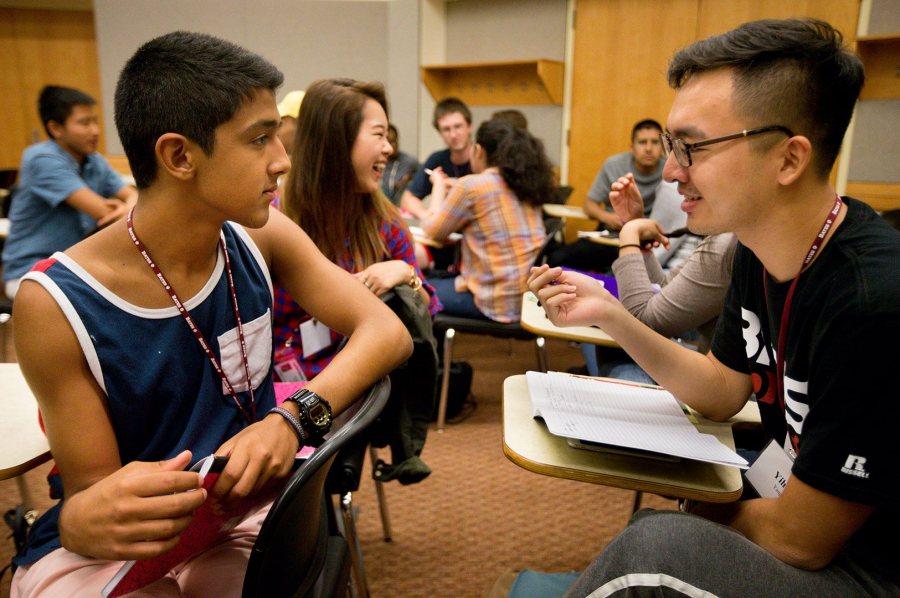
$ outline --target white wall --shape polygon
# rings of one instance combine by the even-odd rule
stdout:
[[[455,0],[446,4],[446,41],[445,62],[449,64],[545,58],[560,61],[565,61],[566,25],[566,0]],[[562,132],[563,107],[554,105],[524,106],[471,106],[475,128],[497,110],[511,108],[519,110],[528,118],[530,132],[544,141],[547,154],[556,166],[560,165],[560,143]],[[438,138],[438,145],[431,150],[441,148]]]
[[[406,146],[415,149],[417,118],[417,0],[394,0],[390,2],[299,0],[127,0],[93,0],[100,61],[101,86],[104,104],[111,107],[115,84],[121,67],[140,44],[158,35],[180,29],[203,32],[222,37],[257,52],[275,64],[285,75],[285,83],[278,95],[279,100],[290,89],[302,89],[318,78],[341,77],[383,81],[387,86],[392,114]],[[117,136],[108,134],[108,153],[123,153]],[[108,110],[104,127],[107,132],[115,131],[112,112]]]

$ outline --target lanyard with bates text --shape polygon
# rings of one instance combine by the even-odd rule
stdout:
[[[785,409],[785,402],[783,378],[784,374],[784,354],[792,299],[800,276],[808,267],[821,247],[824,238],[834,222],[841,209],[842,199],[837,195],[833,208],[827,215],[820,231],[813,241],[803,263],[800,271],[793,280],[786,296],[779,325],[779,333],[777,342],[776,365],[776,391],[783,413]],[[764,267],[763,274],[764,297],[768,304],[768,296],[766,280],[767,273]]]
[[[232,274],[229,257],[225,245],[224,237],[220,236],[219,244],[222,250],[235,319],[236,319],[242,359],[249,391],[251,413],[249,415],[238,398],[237,394],[202,333],[170,284],[150,256],[145,247],[135,233],[132,220],[133,212],[133,207],[127,217],[126,221],[128,232],[133,242],[172,300],[181,315],[190,328],[213,367],[223,382],[228,393],[232,398],[248,424],[252,424],[256,418],[255,402],[245,340]]]

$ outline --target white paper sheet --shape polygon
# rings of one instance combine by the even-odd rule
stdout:
[[[690,421],[673,395],[667,391],[556,373],[527,372],[527,380],[532,403],[533,415],[542,417],[551,433],[559,436],[672,455],[683,458],[747,468],[747,462],[712,435],[700,433]]]

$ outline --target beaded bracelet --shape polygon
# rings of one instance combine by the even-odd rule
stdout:
[[[274,407],[267,413],[275,413],[283,417],[290,425],[297,437],[301,449],[306,443],[308,436],[302,426],[300,420],[289,411],[281,407]]]

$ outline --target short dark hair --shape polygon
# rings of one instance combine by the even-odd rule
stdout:
[[[438,102],[435,107],[433,114],[433,119],[432,123],[435,129],[438,130],[438,121],[443,117],[448,114],[456,112],[462,114],[467,123],[471,125],[472,121],[472,116],[470,111],[466,104],[460,99],[456,97],[446,97]]]
[[[508,109],[506,110],[500,110],[493,113],[490,119],[498,119],[505,120],[511,124],[522,129],[528,129],[528,122],[526,116],[521,111],[514,109]]]
[[[115,92],[115,122],[137,186],[140,190],[152,184],[157,174],[155,143],[165,132],[182,134],[198,144],[207,155],[211,155],[214,148],[216,128],[230,119],[259,90],[275,91],[283,82],[283,75],[276,67],[262,57],[228,41],[205,34],[177,31],[156,38],[142,45],[123,67]]]
[[[96,104],[95,99],[86,93],[73,88],[48,85],[41,90],[38,100],[38,111],[44,128],[48,136],[52,139],[48,124],[51,120],[63,126],[76,105],[92,106]]]
[[[653,129],[661,133],[663,132],[663,127],[659,122],[653,119],[647,118],[636,123],[632,128],[631,139],[633,142],[638,132],[644,129]]]
[[[530,205],[539,205],[549,202],[556,192],[552,165],[545,153],[542,141],[523,128],[516,126],[504,119],[493,118],[482,123],[476,133],[476,143],[485,150],[487,165],[498,168],[503,179],[519,200]]]
[[[844,46],[842,34],[824,21],[813,19],[766,19],[746,23],[728,32],[699,41],[678,52],[671,61],[668,72],[669,85],[678,90],[692,75],[724,67],[733,71],[735,104],[739,115],[748,120],[748,127],[779,125],[808,138],[813,146],[813,166],[819,176],[826,178],[837,156],[864,79],[864,68],[859,58]]]

